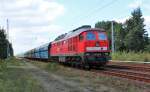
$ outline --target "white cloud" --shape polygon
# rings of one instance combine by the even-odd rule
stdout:
[[[46,21],[50,22],[57,18],[59,16],[64,13],[64,6],[62,6],[62,5],[55,2],[53,2],[42,0],[17,0],[12,3],[5,2],[8,1],[6,0],[6,1],[1,3],[0,6],[1,6],[0,9],[1,13],[0,13],[1,15],[0,16],[5,18],[6,17],[16,21],[28,22],[32,24],[39,24],[36,22],[40,22],[41,23]]]
[[[140,7],[142,5],[142,1],[140,0],[135,0],[135,1],[129,4],[129,8],[135,9],[136,8]]]
[[[114,19],[116,22],[121,23],[125,23],[127,19],[131,18],[129,17],[126,17],[122,18]]]
[[[150,10],[150,8],[149,1],[147,0],[148,1],[144,0],[133,0],[135,1],[131,3],[127,6],[130,7],[128,8],[135,9],[139,7],[143,7],[141,8],[145,10]]]
[[[145,19],[145,24],[146,26],[145,27],[148,32],[150,38],[150,16],[146,16],[144,17]]]
[[[30,49],[37,47],[41,45],[49,42],[53,40],[59,35],[63,33],[64,33],[63,28],[59,26],[55,25],[50,25],[52,26],[34,27],[22,29],[23,28],[15,28],[10,31],[10,35],[11,33],[10,37],[11,37],[14,48],[14,49],[17,53],[19,52],[23,52]]]
[[[0,0],[1,1],[0,6],[0,17],[1,17],[0,21],[3,21],[3,23],[1,24],[0,25],[5,25],[6,24],[4,21],[7,18],[9,18],[10,22],[10,37],[12,41],[14,47],[15,53],[16,54],[33,48],[50,41],[56,37],[58,35],[65,32],[61,31],[63,30],[63,27],[53,24],[53,23],[59,16],[63,15],[65,10],[63,5],[60,4],[52,0]]]
[[[146,23],[150,23],[150,16],[144,16],[145,22]]]

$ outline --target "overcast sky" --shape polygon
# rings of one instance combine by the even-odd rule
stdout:
[[[7,17],[9,20],[10,30],[9,28],[10,41],[12,42],[15,53],[16,54],[20,53],[49,42],[56,38],[58,35],[62,34],[82,25],[87,24],[92,25],[94,28],[94,24],[98,21],[107,20],[115,20],[119,22],[123,22],[128,18],[131,16],[131,12],[140,5],[143,15],[145,19],[146,30],[150,33],[150,0],[0,0],[0,26],[6,28],[6,21]]]

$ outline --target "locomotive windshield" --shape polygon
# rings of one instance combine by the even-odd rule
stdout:
[[[103,33],[98,33],[98,36],[99,40],[107,40],[107,38],[105,34]]]
[[[94,33],[92,32],[87,32],[87,37],[86,35],[87,40],[96,40],[96,37]]]

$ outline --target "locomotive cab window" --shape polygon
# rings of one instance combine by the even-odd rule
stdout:
[[[96,40],[96,37],[94,33],[92,32],[87,32],[86,38],[88,39],[86,40]]]
[[[105,34],[103,33],[99,33],[98,36],[99,40],[107,40],[107,38]]]

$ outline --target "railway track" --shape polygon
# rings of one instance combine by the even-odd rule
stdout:
[[[150,83],[150,65],[144,64],[138,64],[122,63],[109,63],[105,68],[103,71],[99,70],[93,70],[91,71],[96,71],[97,73],[101,73],[106,75],[115,76],[128,79],[134,80],[146,83]]]
[[[135,71],[123,70],[108,68],[107,68],[103,71],[98,71],[96,70],[97,73],[102,73],[106,75],[116,76],[119,77],[129,79],[136,80],[141,82],[150,83],[150,74],[148,73],[139,72]]]
[[[147,66],[143,66],[129,65],[107,65],[107,67],[116,68],[121,69],[125,69],[139,71],[146,72],[150,72],[150,65],[149,67]]]
[[[150,72],[150,64],[146,64],[140,63],[141,64],[135,63],[130,63],[116,62],[112,62],[108,63],[107,67],[117,68],[120,69],[118,68],[123,69],[128,69],[138,71],[146,72]]]

